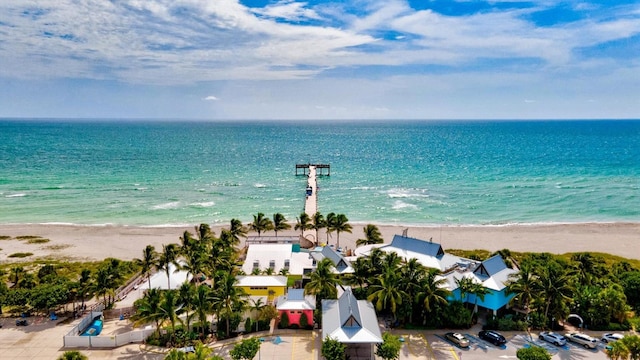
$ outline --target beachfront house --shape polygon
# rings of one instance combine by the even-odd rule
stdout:
[[[300,320],[303,315],[306,316],[308,326],[313,327],[314,325],[314,315],[313,313],[316,307],[315,295],[304,295],[304,289],[289,289],[286,295],[283,295],[278,298],[276,302],[276,308],[281,319],[284,313],[286,313],[288,317],[290,326],[295,325],[300,326]]]
[[[315,269],[316,261],[310,254],[309,250],[303,248],[298,244],[270,244],[258,243],[249,245],[242,269],[245,274],[250,274],[258,272],[264,272],[264,270],[269,269],[275,274],[281,273],[282,270],[291,275],[301,275],[310,273]]]
[[[500,255],[496,255],[482,262],[476,262],[469,260],[459,267],[453,269],[444,275],[447,280],[447,287],[452,291],[451,300],[464,301],[492,311],[493,315],[496,315],[498,310],[506,306],[515,294],[507,294],[507,286],[510,275],[517,273],[518,269],[509,268]],[[474,282],[479,283],[489,291],[482,299],[473,294],[464,294],[464,299],[456,280],[460,280],[463,276],[469,278]]]
[[[312,257],[316,263],[326,258],[330,259],[334,266],[334,273],[339,275],[344,274],[353,273],[354,270],[351,264],[342,254],[343,253],[338,252],[333,248],[329,246],[324,246],[318,248],[312,249],[310,253]]]
[[[374,346],[383,342],[374,306],[371,302],[364,300],[357,300],[352,292],[350,287],[345,287],[343,294],[336,300],[322,299],[322,339],[332,338],[346,345],[346,353],[349,358],[354,359],[374,359]]]
[[[414,258],[426,267],[433,268],[440,270],[447,281],[447,287],[452,293],[449,301],[462,301],[476,305],[476,296],[472,294],[467,294],[463,297],[457,285],[457,281],[464,277],[470,278],[475,282],[482,284],[489,292],[484,296],[484,300],[477,299],[477,306],[491,310],[495,316],[499,309],[507,305],[513,295],[506,295],[506,286],[509,276],[518,271],[508,267],[500,255],[494,256],[482,262],[464,258],[446,253],[441,245],[430,240],[426,241],[399,235],[395,235],[390,244],[379,247],[382,251],[395,253],[407,260]]]

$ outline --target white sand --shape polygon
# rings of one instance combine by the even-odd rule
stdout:
[[[441,243],[444,249],[483,249],[494,251],[506,248],[513,251],[548,252],[556,254],[587,251],[608,253],[634,259],[640,259],[640,223],[585,223],[581,224],[495,226],[474,226],[408,227],[408,236]],[[16,258],[8,258],[8,255],[19,252],[30,252],[35,255],[22,259],[27,262],[40,257],[64,258],[70,260],[99,260],[109,257],[113,257],[127,260],[140,257],[145,246],[150,244],[161,250],[162,244],[179,243],[179,238],[185,230],[195,233],[195,228],[107,226],[35,225],[0,225],[0,234],[14,237],[24,235],[37,235],[52,240],[45,244],[29,244],[24,240],[0,240],[0,262],[21,261]],[[340,233],[341,246],[353,249],[355,245],[355,240],[363,237],[363,224],[352,224],[354,233]],[[379,226],[386,243],[390,242],[394,234],[401,234],[405,227],[395,226]],[[298,231],[279,232],[279,235],[297,235]],[[332,245],[337,241],[335,232],[329,240]],[[319,235],[321,241],[327,238],[322,229]],[[213,227],[216,234],[220,234],[220,227]],[[264,235],[275,235],[271,232]]]

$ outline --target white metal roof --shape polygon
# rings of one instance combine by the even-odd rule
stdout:
[[[279,273],[281,269],[286,267],[286,260],[289,260],[288,273],[294,275],[302,275],[305,269],[315,269],[314,262],[307,250],[302,249],[298,252],[294,252],[292,244],[249,244],[246,258],[242,266],[242,270],[247,274],[251,274],[256,263],[261,271],[270,267],[272,260],[274,267],[274,272]]]
[[[323,339],[329,337],[343,343],[382,343],[382,338],[381,333],[374,307],[371,302],[364,300],[357,300],[348,286],[338,300],[322,300],[322,334]]]
[[[278,275],[271,276],[265,275],[247,275],[245,276],[238,276],[236,277],[238,281],[235,286],[282,286],[287,287],[287,277]]]

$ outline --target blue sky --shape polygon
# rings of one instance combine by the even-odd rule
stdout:
[[[640,2],[608,0],[581,1],[365,0],[320,1],[222,0],[4,0],[0,2],[0,117],[147,118],[180,119],[521,119],[640,118]]]

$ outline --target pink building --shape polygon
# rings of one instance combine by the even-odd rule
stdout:
[[[304,289],[290,289],[287,294],[278,298],[276,307],[282,319],[282,314],[286,312],[288,316],[290,325],[295,325],[300,326],[300,319],[303,313],[306,314],[309,326],[314,326],[314,318],[313,313],[315,309],[315,296],[304,296]]]

